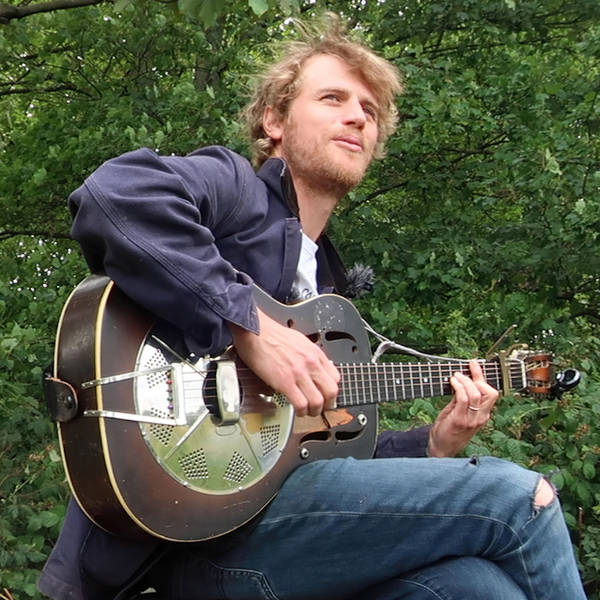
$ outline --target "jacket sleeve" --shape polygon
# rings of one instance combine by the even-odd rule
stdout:
[[[430,425],[422,427],[416,428],[406,431],[385,431],[379,434],[375,454],[375,458],[412,457],[423,457],[427,456],[427,450],[429,435]]]
[[[219,351],[232,341],[225,320],[256,332],[258,323],[249,277],[239,273],[219,253],[217,235],[228,235],[228,227],[238,226],[248,197],[252,197],[257,181],[249,162],[221,147],[209,147],[187,157],[161,157],[147,148],[131,152],[105,163],[71,194],[68,203],[73,216],[72,237],[77,240],[92,271],[106,273],[133,300],[193,339],[194,350],[201,353]]]

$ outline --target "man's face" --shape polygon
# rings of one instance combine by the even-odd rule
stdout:
[[[313,187],[333,191],[340,197],[361,181],[372,159],[378,136],[377,114],[378,106],[375,96],[361,76],[351,71],[348,65],[339,58],[329,55],[317,55],[307,61],[300,74],[298,95],[290,104],[287,116],[279,122],[274,118],[274,126],[268,134],[277,142],[276,154],[285,159],[296,182],[305,182]]]

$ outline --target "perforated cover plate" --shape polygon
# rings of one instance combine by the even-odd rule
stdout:
[[[214,404],[205,394],[214,394],[214,379],[207,376],[214,361],[200,360],[193,366],[183,364],[183,379],[177,382],[183,393],[173,395],[173,373],[169,370],[151,373],[135,378],[135,402],[137,414],[174,419],[178,412],[185,415],[185,425],[173,425],[140,423],[141,432],[150,451],[162,468],[184,486],[203,493],[226,494],[251,486],[267,474],[277,461],[288,440],[293,425],[293,409],[281,395],[266,397],[258,395],[249,398],[249,393],[240,382],[242,398],[240,419],[237,423],[221,426]],[[166,351],[151,343],[145,343],[140,350],[136,370],[143,371],[169,366],[173,361]],[[184,406],[178,406],[178,398],[182,397]],[[245,403],[252,408],[245,408]]]

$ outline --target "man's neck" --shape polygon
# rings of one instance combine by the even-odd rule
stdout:
[[[331,215],[344,194],[339,190],[328,190],[318,189],[304,185],[302,181],[294,182],[296,193],[300,220],[304,233],[314,241],[316,241],[324,230]]]

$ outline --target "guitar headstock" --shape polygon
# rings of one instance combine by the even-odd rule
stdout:
[[[540,351],[529,350],[525,346],[511,351],[509,359],[515,358],[523,363],[525,378],[525,385],[522,391],[539,397],[560,398],[562,394],[576,387],[581,379],[579,371],[573,368],[567,368],[562,371],[556,372],[556,365],[551,354]]]

